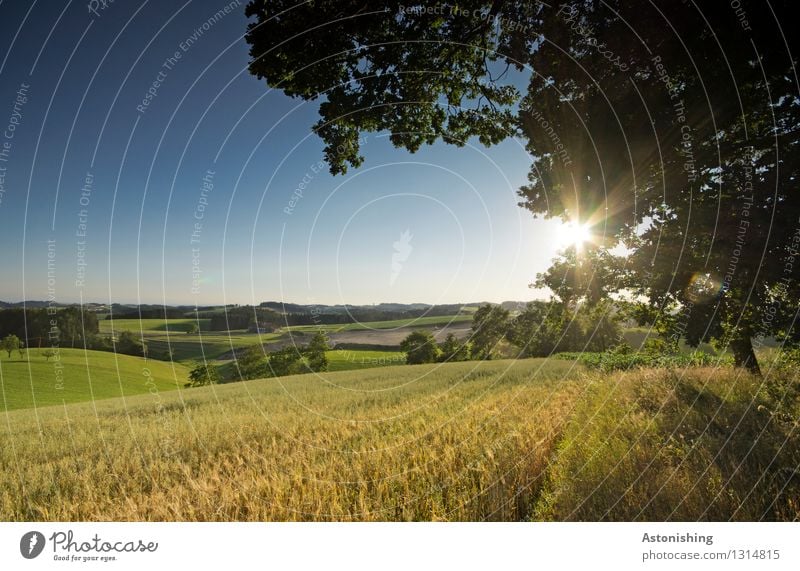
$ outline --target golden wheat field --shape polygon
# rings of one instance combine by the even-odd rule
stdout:
[[[651,370],[605,375],[588,372],[568,361],[535,359],[395,367],[279,378],[186,390],[153,393],[130,398],[7,412],[0,433],[0,519],[7,520],[568,520],[798,519],[798,495],[797,381],[788,376],[774,376],[769,383],[727,369]]]

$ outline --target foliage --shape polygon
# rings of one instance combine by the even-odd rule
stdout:
[[[97,315],[78,306],[69,306],[54,308],[11,308],[0,310],[0,336],[15,335],[29,347],[40,346],[50,343],[56,343],[62,346],[81,347],[85,339],[98,333],[99,329]]]
[[[490,359],[496,354],[499,342],[505,338],[508,328],[509,311],[498,305],[485,304],[480,307],[473,316],[471,339],[473,357],[483,360]]]
[[[308,366],[303,357],[301,350],[294,346],[290,346],[283,349],[269,353],[268,370],[272,376],[283,376],[303,373],[308,372]]]
[[[189,380],[186,384],[187,387],[196,387],[217,384],[221,381],[221,376],[216,366],[209,363],[199,363],[189,373]]]
[[[0,348],[8,353],[9,360],[13,351],[20,350],[21,345],[20,340],[16,335],[11,334],[4,337],[0,343]]]
[[[576,360],[590,368],[606,372],[643,368],[663,368],[710,367],[731,366],[734,360],[729,356],[716,356],[700,351],[694,351],[690,353],[655,353],[643,351],[634,352],[628,345],[620,345],[608,351],[602,352],[565,352],[555,355],[556,358],[564,360]]]
[[[445,340],[439,345],[440,353],[438,359],[441,362],[452,362],[465,361],[470,359],[470,355],[471,347],[469,341],[460,341],[452,332],[447,334]]]
[[[237,349],[235,352],[235,364],[239,378],[243,380],[255,379],[269,376],[270,369],[267,362],[267,357],[262,346],[259,343],[243,349]]]
[[[575,309],[570,309],[565,302],[552,300],[548,302],[538,301],[528,303],[524,310],[510,321],[506,336],[520,351],[520,356],[531,357],[545,357],[557,352],[572,351],[604,351],[619,344],[623,338],[620,323],[621,316],[616,305],[608,300],[602,300],[593,305],[586,303]]]
[[[328,370],[328,361],[326,353],[330,348],[328,344],[327,337],[325,333],[318,331],[312,338],[307,346],[304,348],[303,353],[306,359],[308,368],[312,372],[320,372]]]
[[[406,355],[406,363],[410,364],[435,363],[439,357],[440,351],[432,334],[428,331],[421,330],[410,333],[401,343],[400,348]]]
[[[796,190],[800,171],[800,111],[793,62],[777,23],[791,21],[789,0],[772,2],[768,11],[757,0],[742,0],[736,10],[700,10],[689,2],[674,6],[667,26],[660,8],[633,0],[555,2],[551,4],[468,0],[436,11],[407,10],[391,1],[296,4],[288,0],[249,3],[250,72],[288,95],[308,100],[323,97],[315,130],[325,143],[325,156],[333,174],[361,164],[361,132],[388,132],[394,145],[412,151],[438,140],[462,146],[470,136],[488,145],[521,134],[533,160],[526,185],[519,189],[521,205],[535,216],[556,218],[590,228],[593,240],[558,260],[544,277],[565,304],[594,303],[616,291],[626,292],[655,310],[658,330],[693,345],[716,340],[733,351],[736,364],[759,372],[751,338],[772,336],[794,343],[800,342],[800,331],[792,326],[795,308],[800,304],[800,289],[794,287],[800,266],[796,261],[800,195]],[[524,96],[503,82],[506,69],[522,70],[532,68]],[[624,262],[609,253],[620,244],[629,250]],[[739,11],[748,17],[746,30],[737,18]]]
[[[380,0],[369,4],[369,10],[360,2],[352,1],[300,4],[287,0],[248,3],[246,15],[257,19],[249,25],[246,40],[251,45],[249,71],[291,96],[309,100],[325,97],[319,108],[320,119],[313,128],[325,143],[324,155],[333,174],[346,172],[349,165],[357,168],[364,160],[360,155],[360,131],[388,131],[393,145],[413,151],[440,138],[462,145],[472,136],[487,144],[498,143],[514,131],[514,115],[508,107],[520,96],[514,87],[495,81],[484,81],[491,65],[522,40],[504,32],[497,35],[493,21],[496,9],[486,9],[486,19],[408,13],[394,1]],[[470,12],[487,7],[484,2],[468,0],[457,7]],[[521,19],[524,8],[508,2],[504,10],[517,10]],[[342,18],[346,14],[358,14],[354,17]]]
[[[147,345],[143,337],[137,337],[133,332],[125,330],[121,332],[118,337],[116,342],[113,346],[117,353],[138,356],[147,356]]]

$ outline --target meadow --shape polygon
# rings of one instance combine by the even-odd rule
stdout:
[[[154,391],[140,396],[6,413],[0,440],[0,519],[7,520],[576,520],[797,520],[800,516],[798,475],[800,399],[796,371],[769,374],[766,382],[730,368],[646,369],[601,373],[566,360],[530,359],[390,367],[304,375],[172,391]]]
[[[40,407],[100,399],[138,395],[153,390],[163,391],[174,390],[186,382],[189,369],[181,363],[171,363],[108,352],[61,348],[57,357],[46,358],[41,350],[29,349],[22,358],[16,353],[9,359],[4,353],[0,361],[0,386],[3,410]]]

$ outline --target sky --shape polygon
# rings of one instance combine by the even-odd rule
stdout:
[[[323,161],[322,142],[311,132],[320,102],[291,99],[248,73],[245,3],[207,0],[131,2],[120,0],[54,3],[7,0],[0,3],[0,232],[4,264],[0,277],[0,301],[55,299],[60,302],[209,304],[256,304],[268,300],[313,304],[447,303],[536,299],[547,295],[528,286],[545,269],[558,249],[558,222],[537,219],[518,206],[517,188],[525,183],[530,162],[522,141],[511,139],[488,149],[473,141],[462,149],[439,143],[412,154],[392,147],[385,132],[364,134],[362,167],[332,177]]]

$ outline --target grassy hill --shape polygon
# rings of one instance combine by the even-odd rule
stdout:
[[[186,382],[189,369],[183,365],[106,352],[62,348],[59,352],[59,360],[52,357],[48,360],[36,349],[26,350],[24,358],[19,358],[16,353],[9,360],[4,353],[0,361],[0,388],[2,392],[0,406],[4,410],[28,408],[135,395],[149,392],[174,390]]]
[[[0,520],[596,520],[799,519],[800,486],[796,470],[800,457],[800,442],[795,424],[800,412],[796,374],[773,375],[765,382],[730,369],[645,370],[607,374],[588,372],[567,361],[534,359],[391,367],[280,378],[135,396],[127,398],[7,413],[0,459]],[[131,379],[142,375],[134,366]]]

